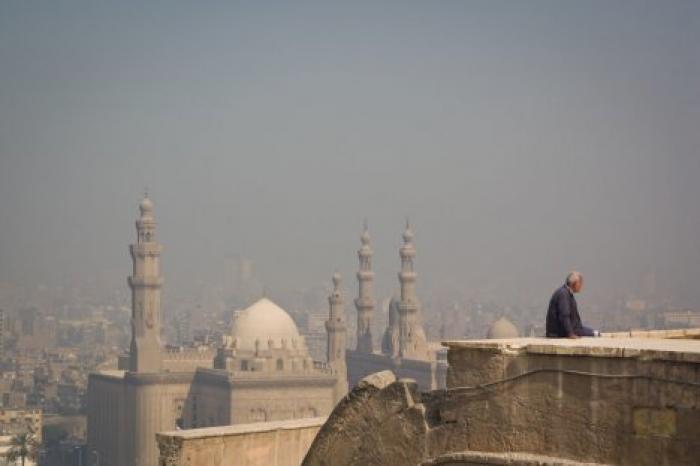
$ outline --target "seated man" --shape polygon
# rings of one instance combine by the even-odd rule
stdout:
[[[553,338],[578,338],[582,336],[600,336],[599,332],[583,325],[578,310],[574,294],[581,291],[583,284],[583,278],[580,273],[575,271],[568,274],[565,284],[555,291],[550,301],[546,319],[546,336]]]

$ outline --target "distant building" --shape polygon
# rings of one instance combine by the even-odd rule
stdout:
[[[5,314],[3,309],[0,309],[0,361],[4,360],[5,352]]]
[[[14,435],[26,432],[29,429],[35,433],[38,442],[41,442],[41,433],[43,414],[42,409],[0,409],[0,435]]]
[[[130,249],[133,261],[133,273],[128,280],[132,295],[132,339],[128,357],[122,358],[119,370],[98,372],[90,375],[88,386],[88,456],[99,457],[100,466],[151,466],[157,464],[158,452],[155,433],[177,429],[219,426],[257,421],[309,418],[328,415],[347,389],[344,361],[345,332],[342,299],[337,282],[329,302],[331,307],[327,327],[329,338],[327,362],[317,362],[310,357],[305,341],[288,313],[267,298],[262,298],[234,317],[230,334],[216,351],[208,346],[165,348],[160,340],[161,324],[160,294],[163,282],[159,264],[161,246],[157,241],[152,201],[146,197],[140,204],[140,218],[136,221],[137,241]]]

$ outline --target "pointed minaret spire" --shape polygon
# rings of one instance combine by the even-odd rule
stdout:
[[[332,276],[333,290],[328,298],[329,306],[329,317],[325,324],[327,332],[327,362],[333,368],[337,375],[337,381],[335,390],[337,403],[348,391],[346,360],[345,354],[346,350],[346,331],[343,294],[341,287],[341,278],[340,274],[336,272]]]
[[[399,353],[401,357],[419,359],[425,358],[427,354],[427,344],[424,331],[419,321],[420,307],[415,288],[416,276],[414,269],[414,260],[416,252],[413,242],[414,235],[407,217],[405,230],[403,234],[404,244],[400,247],[401,270],[398,275],[401,290],[400,294],[399,313]]]
[[[357,310],[357,342],[356,351],[364,353],[373,353],[373,346],[371,328],[371,324],[375,303],[373,296],[373,279],[374,275],[371,263],[373,253],[370,243],[370,236],[368,230],[367,218],[364,219],[364,228],[361,238],[361,247],[358,251],[359,265],[359,269],[356,276],[359,284],[359,293],[358,297],[355,301],[355,306]]]

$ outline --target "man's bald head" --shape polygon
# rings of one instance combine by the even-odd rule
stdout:
[[[583,284],[583,277],[581,273],[576,271],[572,271],[567,275],[566,280],[566,285],[573,291],[571,292],[577,293],[581,291]]]

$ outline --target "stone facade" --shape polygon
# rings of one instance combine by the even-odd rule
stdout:
[[[637,338],[591,338],[578,340],[524,338],[507,340],[447,341],[449,365],[446,390],[420,392],[414,380],[397,380],[390,371],[364,378],[336,408],[320,431],[302,464],[309,466],[321,465],[490,464],[537,464],[696,465],[700,453],[700,343],[696,340]]]

